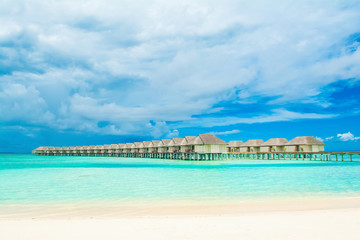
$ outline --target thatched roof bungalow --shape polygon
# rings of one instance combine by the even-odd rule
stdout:
[[[143,150],[141,150],[145,153],[151,152],[150,151],[150,149],[149,149],[152,142],[150,141],[144,141],[142,142],[143,144]]]
[[[201,153],[225,153],[226,151],[226,145],[227,143],[219,138],[212,134],[200,134],[196,137],[188,144],[194,152]]]
[[[123,147],[126,145],[124,144],[116,144],[115,150],[116,151],[114,152],[118,154],[123,152]]]
[[[158,146],[160,142],[160,140],[153,140],[149,146],[149,151],[152,153],[157,153],[158,151]]]
[[[168,152],[169,148],[168,144],[172,141],[169,139],[162,139],[158,145],[158,150],[160,153],[164,153]]]
[[[33,150],[32,153],[37,154],[44,154],[45,152],[46,149],[47,151],[47,147],[42,146],[40,147],[39,147]]]
[[[243,141],[230,141],[228,142],[226,147],[228,152],[240,152],[240,147],[243,143]]]
[[[91,155],[95,153],[94,152],[95,146],[93,145],[89,145],[91,146],[86,146],[85,148],[87,155]]]
[[[183,138],[172,138],[168,144],[169,149],[168,151],[172,153],[180,152],[181,150],[181,144],[183,140]]]
[[[182,140],[180,146],[181,144],[181,148],[180,151],[184,153],[187,152],[194,152],[195,148],[193,144],[192,146],[191,143],[196,137],[197,136],[185,136]]]
[[[285,146],[288,142],[289,141],[285,138],[272,138],[261,144],[260,151],[263,152],[283,152],[285,148]]]
[[[301,137],[296,137],[288,142],[286,145],[286,147],[285,151],[288,152],[320,152],[324,151],[324,143],[316,139],[312,136],[299,136]]]
[[[249,140],[244,143],[240,146],[240,152],[260,152],[260,147],[263,142],[264,144],[264,141],[260,139],[256,139],[254,140]]]
[[[142,148],[143,150],[143,143],[141,142],[136,142],[132,145],[131,150],[131,152],[135,153],[139,153]]]
[[[124,149],[124,153],[130,153],[131,151],[131,149],[133,145],[133,143],[126,143],[123,148]]]

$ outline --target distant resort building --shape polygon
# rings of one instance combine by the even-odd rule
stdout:
[[[284,151],[289,152],[320,152],[324,151],[324,143],[318,140],[313,137],[309,136],[305,136],[303,137],[297,137],[288,142],[285,147],[287,149]]]
[[[240,147],[243,143],[243,141],[232,141],[228,142],[228,143],[226,147],[227,147],[227,152],[240,152]]]
[[[286,147],[285,147],[288,142],[288,140],[284,138],[272,138],[268,140],[260,145],[260,151],[263,152],[284,152],[286,149]]]
[[[259,139],[249,140],[245,142],[241,141],[231,141],[227,143],[221,139],[212,134],[200,134],[197,136],[187,136],[183,138],[176,138],[120,144],[99,145],[68,147],[46,147],[42,146],[33,150],[34,154],[42,155],[77,156],[108,156],[131,157],[177,158],[178,159],[193,159],[198,158],[215,159],[220,154],[243,154],[290,153],[319,153],[324,151],[324,143],[311,136],[296,137],[288,142],[286,138],[272,138],[266,141]]]
[[[260,152],[260,147],[263,142],[265,141],[256,139],[257,140],[249,140],[244,143],[240,146],[240,152]]]

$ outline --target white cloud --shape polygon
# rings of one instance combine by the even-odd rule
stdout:
[[[38,90],[31,86],[27,87],[21,84],[17,83],[5,83],[0,83],[0,87],[3,89],[0,93],[0,116],[3,121],[22,121],[25,119],[30,123],[45,123],[51,121],[53,121],[55,117],[52,113],[48,111],[46,102],[40,95]]]
[[[340,79],[359,79],[360,48],[354,43],[349,43],[348,36],[360,31],[359,5],[357,1],[283,1],[276,3],[263,0],[255,1],[209,1],[205,2],[187,1],[103,1],[33,1],[31,5],[23,1],[0,1],[0,21],[5,24],[0,30],[0,41],[6,43],[2,45],[0,63],[8,72],[2,76],[2,99],[0,108],[2,121],[22,120],[28,122],[46,124],[54,128],[84,130],[109,134],[126,134],[144,131],[154,135],[165,134],[176,135],[175,130],[182,126],[223,126],[241,123],[250,123],[329,118],[336,116],[332,114],[304,113],[289,111],[278,106],[272,107],[273,113],[256,115],[251,117],[237,117],[201,118],[202,114],[215,113],[223,108],[213,106],[223,101],[238,103],[255,103],[254,98],[272,97],[268,105],[300,101],[306,104],[317,104],[326,108],[330,105],[323,99],[318,99],[318,95],[323,87]],[[149,120],[159,123],[148,128]],[[98,122],[108,122],[100,128]]]
[[[355,141],[360,139],[360,137],[355,137],[351,132],[347,132],[349,133],[337,134],[337,137],[340,139],[338,140],[345,141]]]
[[[317,139],[319,141],[324,142],[324,139],[320,137],[317,137],[316,135],[315,139]]]
[[[334,139],[334,136],[329,136],[331,137],[327,137],[326,136],[325,141],[328,141]]]
[[[210,134],[219,135],[229,135],[234,134],[242,132],[241,131],[237,129],[232,129],[234,130],[230,130],[221,132],[210,132]]]
[[[332,118],[338,116],[335,114],[324,114],[308,113],[304,113],[294,112],[283,109],[274,109],[271,113],[265,114],[259,114],[252,117],[245,118],[237,117],[229,117],[207,118],[200,118],[202,119],[193,118],[180,123],[176,123],[177,127],[183,127],[198,126],[205,127],[224,126],[237,124],[244,123],[250,124],[259,123],[276,122],[283,121],[289,121],[305,119],[315,119]]]

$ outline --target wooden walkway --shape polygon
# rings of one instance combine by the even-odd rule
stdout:
[[[221,153],[117,153],[97,151],[89,152],[90,153],[80,151],[73,153],[62,153],[54,151],[48,151],[47,153],[39,154],[37,155],[58,156],[83,156],[116,157],[139,158],[150,158],[167,159],[190,160],[202,161],[219,160],[237,160],[245,159],[262,160],[298,160],[321,161],[353,161],[353,156],[356,155],[360,156],[360,152],[321,152],[317,153],[311,152],[273,152],[271,153],[267,152],[243,153],[239,152]],[[348,158],[344,157],[348,155]]]

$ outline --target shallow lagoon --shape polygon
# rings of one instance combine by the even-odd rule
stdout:
[[[360,197],[360,162],[356,158],[354,162],[339,162],[254,160],[193,161],[105,157],[77,157],[0,154],[0,203],[29,203],[52,202],[93,201],[121,201],[128,202],[141,201],[180,200],[221,201],[228,200],[246,201],[254,199],[289,198],[311,198],[332,197],[337,198]]]

